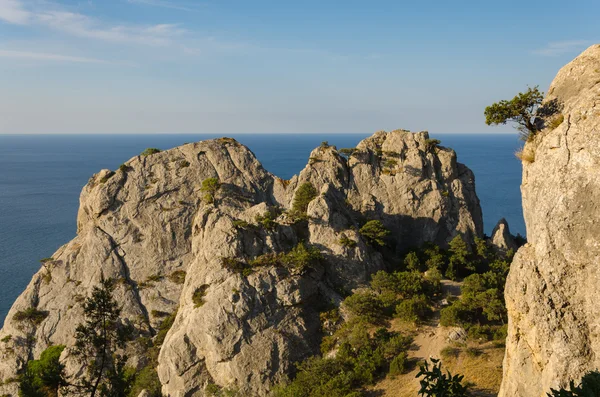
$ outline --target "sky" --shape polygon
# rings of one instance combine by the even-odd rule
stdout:
[[[600,43],[600,1],[501,1],[437,1],[219,0],[0,0],[0,133],[18,134],[181,133],[365,133],[399,128],[436,133],[468,133],[515,132],[510,126],[486,127],[482,111],[487,105],[538,84],[545,92],[558,70],[591,44]]]

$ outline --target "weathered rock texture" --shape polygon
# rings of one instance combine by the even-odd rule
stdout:
[[[143,334],[152,334],[161,320],[160,314],[179,310],[160,352],[158,371],[166,396],[202,395],[207,382],[238,389],[245,395],[265,396],[273,385],[291,374],[294,362],[318,351],[321,335],[319,317],[324,302],[340,302],[339,292],[366,282],[371,273],[386,266],[386,260],[414,245],[431,240],[443,245],[458,233],[469,239],[482,235],[482,218],[471,171],[456,161],[455,151],[433,145],[426,132],[395,131],[390,133],[380,132],[362,142],[348,160],[326,144],[312,151],[308,166],[288,182],[266,172],[250,150],[232,139],[224,138],[190,144],[156,154],[135,157],[113,174],[105,169],[91,178],[81,194],[77,237],[57,251],[13,305],[0,337],[13,336],[0,347],[0,379],[12,379],[28,358],[38,357],[50,343],[72,345],[74,327],[82,321],[82,300],[102,275],[120,280],[115,296],[123,305],[123,316]],[[247,276],[223,268],[223,258],[252,259],[262,254],[287,252],[302,240],[320,250],[325,258],[322,264],[304,272],[280,266],[260,266]],[[311,182],[320,194],[308,205],[308,221],[293,224],[284,213],[273,231],[257,226],[255,218],[273,207],[290,208],[297,188],[306,182]],[[394,233],[383,253],[369,246],[357,231],[362,221],[377,218]],[[202,180],[215,177],[223,183],[213,203],[207,203],[201,190]],[[14,319],[16,313],[32,307],[49,314],[39,325]],[[132,365],[143,365],[144,356],[132,348]],[[343,234],[357,243],[354,247],[342,246],[339,241]],[[0,392],[15,393],[16,383],[1,385]],[[192,301],[196,290],[204,291],[203,304]],[[175,275],[186,276],[179,284]]]
[[[509,251],[515,252],[518,247],[513,236],[511,235],[509,227],[507,222],[503,217],[495,226],[492,232],[491,239],[491,243],[493,247],[501,253],[506,253]]]
[[[569,380],[579,380],[586,371],[600,368],[600,261],[600,45],[594,45],[560,70],[549,90],[547,100],[557,99],[563,106],[564,122],[553,129],[549,127],[539,133],[533,141],[526,144],[526,150],[535,154],[534,162],[524,162],[522,188],[524,214],[527,228],[528,244],[519,249],[512,264],[505,291],[509,318],[509,328],[504,366],[504,375],[500,397],[530,397],[545,396],[551,387],[566,386]]]

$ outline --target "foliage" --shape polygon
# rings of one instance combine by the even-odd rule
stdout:
[[[340,154],[347,158],[348,158],[354,154],[357,150],[356,148],[341,148],[339,151]]]
[[[492,125],[505,124],[509,121],[517,124],[517,129],[520,133],[523,140],[527,140],[532,137],[544,127],[544,120],[560,112],[561,106],[556,100],[550,101],[542,105],[544,93],[539,91],[538,86],[533,88],[529,87],[526,92],[517,94],[512,100],[502,100],[487,107],[484,112],[486,119],[486,125]]]
[[[385,238],[391,233],[383,225],[381,221],[377,220],[370,220],[363,226],[359,229],[359,233],[366,239],[369,244],[374,245],[385,246]]]
[[[148,156],[153,154],[160,153],[161,151],[160,149],[154,148],[147,148],[139,155],[144,156]]]
[[[307,210],[309,204],[313,199],[317,197],[318,193],[316,189],[310,182],[306,182],[299,186],[295,193],[292,205],[292,214],[297,217],[306,216]]]
[[[269,208],[264,214],[260,215],[256,215],[255,220],[258,224],[262,226],[266,230],[271,231],[275,229],[278,224],[275,220],[279,214],[278,210],[274,208]]]
[[[19,322],[28,322],[34,325],[39,325],[48,315],[48,311],[41,311],[34,307],[31,307],[21,311],[17,311],[13,317],[13,320]]]
[[[312,357],[297,366],[298,372],[295,379],[286,386],[279,386],[275,392],[275,397],[321,397],[325,396],[344,397],[355,397],[362,396],[360,389],[364,386],[373,383],[390,369],[391,362],[396,359],[395,369],[400,370],[403,363],[396,357],[406,356],[406,351],[410,343],[410,339],[398,333],[380,329],[371,337],[366,328],[359,323],[352,326],[352,333],[342,340],[335,357],[331,358]]]
[[[439,360],[431,358],[431,361],[433,365],[431,369],[428,362],[421,366],[416,378],[421,378],[420,383],[421,387],[418,393],[420,396],[433,397],[467,397],[467,387],[462,385],[463,375],[454,375],[453,377],[449,371],[443,372],[442,369],[442,365]]]
[[[192,300],[194,304],[194,307],[197,308],[203,306],[205,302],[204,299],[206,292],[210,285],[204,284],[197,288],[196,288],[192,296]]]
[[[392,376],[403,374],[407,371],[408,357],[406,352],[402,352],[396,356],[390,363],[389,374]]]
[[[412,251],[405,256],[404,262],[404,266],[405,264],[407,270],[412,271],[418,271],[422,270],[420,262],[416,252]]]
[[[550,397],[596,397],[600,395],[600,373],[598,370],[589,372],[582,377],[581,385],[575,386],[574,380],[570,382],[569,391],[563,388],[558,390],[551,389],[551,393],[546,394]]]
[[[344,233],[343,232],[340,238],[339,243],[339,244],[343,246],[344,247],[353,248],[357,246],[357,242],[351,239]]]
[[[426,150],[431,152],[441,144],[441,141],[437,139],[426,139],[425,143],[426,147]]]
[[[396,316],[402,320],[414,323],[418,323],[422,321],[428,317],[431,313],[431,309],[425,296],[426,295],[418,295],[410,298],[402,300],[396,307]]]
[[[180,285],[184,283],[187,274],[185,271],[181,270],[176,270],[178,271],[175,271],[169,275],[169,280],[174,283]]]
[[[302,242],[300,242],[289,252],[283,256],[282,261],[283,264],[296,270],[302,272],[310,267],[318,264],[323,258],[321,253],[318,248],[306,244]]]
[[[83,307],[85,322],[77,326],[75,333],[75,345],[71,352],[86,369],[85,373],[77,379],[76,388],[81,392],[87,393],[92,397],[96,395],[106,396],[125,395],[129,389],[129,381],[126,377],[125,368],[126,356],[118,354],[117,351],[125,347],[128,329],[122,325],[119,317],[121,312],[119,305],[114,299],[112,295],[115,283],[112,279],[106,279],[102,276],[99,286],[94,287],[91,294],[85,301]]]
[[[64,345],[49,346],[41,355],[39,360],[32,360],[27,363],[24,373],[20,376],[19,393],[19,397],[54,397],[58,396],[59,389],[67,385],[67,381],[64,369],[65,367],[59,360],[61,354],[65,347]]]
[[[358,292],[348,297],[344,301],[344,305],[352,315],[364,318],[368,323],[376,323],[382,319],[384,307],[377,295],[370,291],[366,291],[364,292]]]
[[[203,200],[207,203],[213,203],[215,198],[216,193],[217,193],[221,186],[221,184],[218,178],[208,178],[203,181],[201,185],[200,192],[204,193]]]

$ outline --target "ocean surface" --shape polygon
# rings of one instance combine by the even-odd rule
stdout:
[[[0,325],[16,298],[28,284],[32,276],[40,267],[39,259],[52,256],[56,249],[74,237],[76,230],[76,217],[81,189],[93,174],[104,168],[115,169],[124,162],[149,147],[167,149],[189,142],[223,136],[206,134],[190,135],[94,135],[90,136],[54,135],[0,135]],[[512,233],[525,235],[520,196],[521,164],[513,155],[520,144],[516,135],[492,135],[440,134],[431,137],[441,139],[442,145],[453,148],[458,153],[458,160],[473,169],[476,179],[476,188],[483,210],[486,234],[490,234],[497,221],[503,217],[507,219]],[[339,148],[352,147],[372,133],[358,134],[251,134],[230,135],[251,149],[267,170],[286,180],[300,171],[307,163],[310,151],[326,140]]]

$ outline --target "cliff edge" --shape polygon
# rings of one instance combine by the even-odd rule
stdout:
[[[544,396],[552,388],[565,387],[571,379],[577,381],[588,371],[600,368],[600,306],[598,302],[600,287],[600,138],[600,45],[594,45],[560,70],[550,87],[546,101],[556,100],[562,107],[562,113],[525,145],[526,160],[523,164],[522,196],[528,243],[519,249],[512,264],[505,291],[509,322],[503,381],[499,397],[521,396],[526,397]]]

